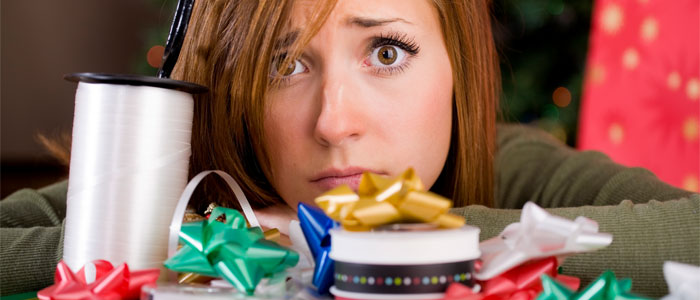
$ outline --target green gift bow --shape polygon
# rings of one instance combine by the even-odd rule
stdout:
[[[577,293],[558,283],[546,274],[541,276],[543,290],[536,300],[648,300],[649,298],[639,296],[629,293],[632,283],[630,279],[625,279],[617,280],[613,272],[608,269],[600,276],[580,292]]]
[[[183,224],[179,236],[186,243],[176,254],[165,262],[165,267],[178,272],[192,272],[214,277],[223,277],[239,290],[251,295],[262,278],[269,278],[282,271],[297,264],[299,257],[297,253],[274,242],[265,240],[261,227],[248,228],[244,217],[236,210],[217,206],[212,212],[208,220]],[[216,220],[222,216],[226,217],[224,222]]]

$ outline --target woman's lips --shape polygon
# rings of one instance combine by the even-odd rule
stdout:
[[[344,184],[348,185],[352,189],[357,191],[362,174],[361,172],[356,174],[343,176],[330,176],[321,178],[317,180],[312,181],[313,184],[317,186],[321,189],[326,191],[334,188],[340,185]]]
[[[370,169],[355,167],[349,167],[351,168],[339,169],[329,169],[319,173],[312,179],[309,181],[314,185],[325,191],[332,189],[340,185],[344,184],[348,185],[352,189],[356,191],[359,185],[363,172],[371,172],[380,174],[384,174]]]

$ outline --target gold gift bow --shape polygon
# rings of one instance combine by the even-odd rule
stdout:
[[[403,222],[418,222],[435,224],[441,228],[458,228],[465,224],[464,218],[447,212],[452,205],[451,201],[437,194],[425,190],[424,186],[413,169],[410,168],[396,178],[390,179],[368,172],[362,174],[357,195],[346,185],[339,186],[317,197],[315,201],[329,217],[341,223],[344,228],[351,231],[367,231],[382,225]]]

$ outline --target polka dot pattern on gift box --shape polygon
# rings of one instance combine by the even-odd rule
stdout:
[[[443,274],[428,276],[417,277],[399,276],[373,276],[357,274],[347,274],[335,273],[335,280],[338,281],[360,285],[394,286],[438,285],[442,285],[454,282],[469,282],[472,278],[472,274],[464,272],[463,273],[449,274]]]

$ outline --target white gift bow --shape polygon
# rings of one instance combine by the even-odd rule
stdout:
[[[292,268],[291,268],[286,271],[294,276],[303,284],[311,284],[313,277],[313,273],[315,265],[315,262],[312,255],[304,234],[300,226],[300,222],[296,220],[291,220],[289,226],[289,237],[292,243],[291,249],[297,252],[300,258],[298,264]]]
[[[695,300],[700,299],[700,266],[696,266],[670,261],[666,261],[663,266],[664,277],[669,288],[669,295],[663,297],[661,300]]]
[[[529,260],[553,256],[592,251],[608,246],[612,241],[612,235],[598,232],[598,224],[593,220],[580,216],[573,221],[562,217],[552,215],[532,202],[528,202],[523,206],[520,222],[508,225],[498,236],[480,243],[482,266],[480,270],[475,276],[478,280],[487,280]]]

